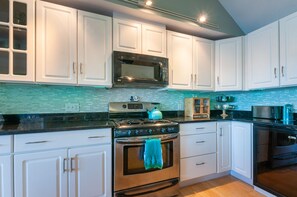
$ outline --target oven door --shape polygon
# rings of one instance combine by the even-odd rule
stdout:
[[[118,191],[149,184],[159,182],[170,179],[179,178],[179,145],[179,134],[172,134],[149,136],[133,137],[125,138],[119,138],[115,139],[115,149],[114,160],[115,164],[114,169],[114,191]],[[143,157],[145,140],[150,138],[159,138],[161,139],[163,162],[163,169],[145,170]]]

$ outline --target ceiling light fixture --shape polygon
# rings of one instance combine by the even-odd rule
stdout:
[[[201,15],[198,20],[198,22],[203,23],[205,23],[207,19],[206,15]]]
[[[145,0],[145,5],[147,6],[151,6],[153,2],[151,0],[147,0],[146,2]]]

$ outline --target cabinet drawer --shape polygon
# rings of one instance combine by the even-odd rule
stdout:
[[[204,154],[215,153],[216,151],[216,133],[204,133],[206,134],[193,135],[181,136],[181,158],[196,156]]]
[[[216,122],[206,122],[204,123],[196,123],[180,124],[180,135],[187,135],[196,134],[205,133],[216,132]]]
[[[189,158],[181,159],[180,167],[181,167],[180,173],[181,181],[183,181],[208,175],[211,174],[216,173],[216,154],[214,153],[215,154],[210,154],[201,156],[193,157]]]
[[[111,129],[93,129],[91,130],[82,130],[74,131],[60,132],[44,133],[30,134],[16,135],[15,138],[14,148],[14,152],[19,152],[32,151],[59,148],[65,147],[80,146],[98,144],[102,144],[111,143]]]
[[[12,143],[13,137],[10,135],[6,135],[4,136],[0,136],[0,154],[7,154],[12,152]]]

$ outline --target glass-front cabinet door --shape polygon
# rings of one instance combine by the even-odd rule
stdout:
[[[32,81],[33,83],[35,74],[34,73],[34,47],[35,43],[34,38],[35,21],[34,17],[35,13],[34,2],[33,0],[0,0],[0,68],[0,81]]]

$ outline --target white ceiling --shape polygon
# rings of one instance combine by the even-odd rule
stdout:
[[[297,0],[218,0],[222,5],[233,18],[242,30],[246,34],[257,29],[262,27],[277,20],[297,11]]]

